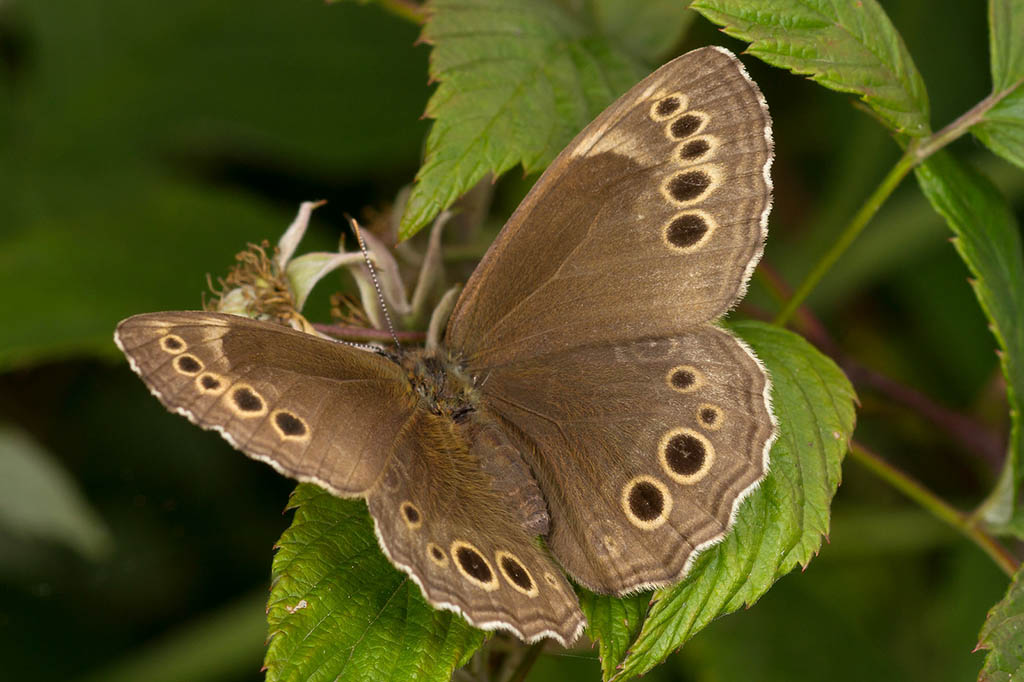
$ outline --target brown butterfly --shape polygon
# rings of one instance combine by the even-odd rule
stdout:
[[[338,496],[366,498],[384,554],[419,585],[430,604],[459,612],[477,627],[508,629],[526,641],[548,636],[570,644],[586,625],[574,592],[559,567],[588,589],[618,595],[680,581],[699,552],[727,534],[741,501],[765,476],[776,424],[769,403],[770,379],[750,348],[715,323],[740,298],[763,249],[771,200],[772,141],[769,115],[761,93],[731,52],[710,46],[681,56],[644,79],[590,123],[553,162],[504,227],[466,285],[447,324],[443,347],[388,355],[241,317],[207,312],[167,312],[134,316],[120,323],[114,338],[134,369],[166,407],[222,434],[235,448],[293,478],[317,484]]]

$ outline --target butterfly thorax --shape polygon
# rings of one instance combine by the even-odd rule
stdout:
[[[445,351],[433,352],[422,350],[406,354],[401,361],[411,385],[419,398],[421,408],[439,417],[434,428],[442,429],[437,442],[461,442],[465,455],[490,479],[490,487],[503,501],[502,505],[513,513],[521,525],[532,535],[546,535],[549,530],[549,516],[546,504],[532,472],[517,446],[493,416],[480,408],[481,394],[474,379],[456,359]]]
[[[406,354],[400,359],[409,381],[420,400],[423,408],[437,415],[450,418],[457,422],[463,421],[476,409],[479,402],[479,393],[475,386],[474,378],[468,374],[462,365],[444,349],[438,351],[416,350]]]

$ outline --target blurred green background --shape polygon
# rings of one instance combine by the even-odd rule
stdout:
[[[316,214],[306,246],[336,244],[346,214],[384,205],[415,175],[426,130],[428,46],[415,46],[418,28],[373,6],[303,0],[142,3],[123,0],[0,2],[0,310],[0,679],[122,679],[259,680],[265,629],[263,610],[274,542],[289,521],[282,513],[292,484],[160,407],[128,369],[110,339],[116,321],[136,312],[198,307],[206,273],[223,274],[245,242],[277,238],[304,199],[329,199]],[[983,656],[971,653],[987,610],[1004,592],[1007,580],[984,555],[851,462],[835,502],[833,532],[805,573],[788,575],[752,609],[717,621],[647,679],[714,680],[961,680],[975,677]],[[958,505],[969,508],[989,490],[1004,448],[1006,409],[992,340],[942,221],[929,207],[909,178],[809,301],[823,328],[809,337],[847,369],[862,399],[857,438]],[[851,99],[746,58],[772,109],[777,139],[776,200],[765,264],[790,285],[797,283],[898,156],[898,147]],[[950,0],[894,0],[881,3],[901,31],[929,89],[937,129],[984,97],[990,89],[984,4]],[[1024,176],[966,137],[952,148],[990,175],[1020,211],[1024,205]],[[531,672],[531,681],[600,674],[593,652],[551,650]],[[499,183],[492,227],[512,210],[532,180],[516,174]],[[744,49],[698,18],[675,52],[711,43]],[[771,314],[776,305],[760,277],[738,314]],[[947,429],[953,416],[964,421],[961,438]]]

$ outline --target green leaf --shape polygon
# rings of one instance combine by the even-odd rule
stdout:
[[[1024,394],[1024,326],[1021,322],[1021,313],[1024,309],[1024,266],[1019,229],[1013,214],[1005,199],[988,179],[972,168],[959,162],[946,152],[940,150],[915,170],[921,189],[936,211],[943,216],[955,235],[954,246],[973,276],[971,283],[1000,349],[999,355],[1006,383],[1011,420],[1009,451],[999,485],[983,506],[983,512],[988,523],[1000,525],[1010,523],[1012,515],[1024,513],[1016,506],[1016,492],[1023,478],[1024,448],[1021,431],[1021,399]]]
[[[75,482],[53,457],[22,432],[12,427],[0,425],[0,525],[20,535],[60,542],[91,559],[99,559],[109,554],[113,547],[110,531],[79,490]]]
[[[581,607],[587,619],[587,634],[590,639],[597,642],[602,665],[603,680],[609,680],[617,673],[619,663],[626,655],[629,647],[635,639],[641,628],[651,600],[651,593],[647,592],[623,598],[595,594],[583,588],[576,588]]]
[[[990,55],[993,89],[997,92],[1013,86],[1024,77],[1024,21],[1024,0],[990,0],[989,7]]]
[[[265,661],[268,682],[319,680],[449,680],[454,669],[465,664],[486,636],[453,612],[436,610],[424,600],[418,587],[389,563],[378,546],[364,501],[340,500],[314,485],[300,484],[293,494],[291,504],[297,509],[292,524],[282,536],[273,563],[273,578],[268,610],[270,641]]]
[[[648,0],[641,2],[634,0],[592,0],[590,7],[597,25],[602,33],[628,53],[647,63],[658,63],[680,42],[696,15],[682,9],[688,3],[677,0]]]
[[[726,34],[752,42],[747,52],[769,63],[809,77],[830,89],[857,94],[894,131],[916,137],[929,134],[929,103],[924,83],[900,35],[876,0],[863,0],[856,2],[835,2],[831,0],[774,0],[754,3],[749,0],[696,0],[691,7],[710,20],[723,26]]]
[[[1019,85],[1014,91],[1006,96],[988,111],[980,122],[971,127],[971,132],[993,152],[1024,169],[1024,86]]]
[[[643,75],[644,69],[575,15],[547,0],[433,0],[423,39],[432,44],[430,75],[441,83],[427,105],[426,116],[435,119],[426,143],[425,157],[401,220],[400,237],[409,237],[489,173],[499,174],[521,163],[528,173],[544,168],[576,132]]]
[[[976,648],[989,651],[979,675],[979,682],[1010,682],[1021,679],[1020,675],[1024,674],[1024,597],[1024,585],[1021,580],[1024,569],[1020,569],[1015,576],[1004,598],[991,609],[979,636],[979,642]]]
[[[989,0],[990,61],[994,96],[1002,98],[984,116],[982,121],[972,126],[971,132],[993,152],[1024,169],[1024,64],[1024,6],[1024,0]]]
[[[774,582],[798,564],[806,566],[819,549],[822,536],[828,533],[830,504],[841,477],[841,463],[855,425],[854,390],[840,369],[800,336],[780,328],[756,322],[742,322],[730,327],[751,345],[772,376],[774,409],[779,421],[780,435],[773,447],[769,474],[759,488],[743,502],[734,527],[724,541],[700,554],[683,583],[654,593],[656,601],[623,663],[622,680],[632,678],[651,669],[717,617],[754,603]]]

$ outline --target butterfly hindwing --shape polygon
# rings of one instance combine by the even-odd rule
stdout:
[[[707,324],[679,337],[590,347],[494,370],[485,387],[488,404],[519,437],[522,451],[546,494],[551,516],[550,549],[564,568],[580,583],[597,592],[620,594],[679,581],[699,550],[724,537],[739,503],[766,474],[774,423],[768,405],[769,381],[748,349],[730,333]],[[569,400],[564,389],[571,384],[574,398]]]
[[[555,564],[524,527],[524,519],[517,515],[519,491],[514,487],[498,490],[482,459],[497,456],[494,442],[480,435],[477,422],[459,424],[420,410],[393,445],[393,452],[377,486],[366,497],[380,542],[391,561],[415,578],[430,603],[462,613],[473,624],[484,629],[507,628],[526,641],[552,636],[564,644],[574,641],[585,623],[573,590]]]

